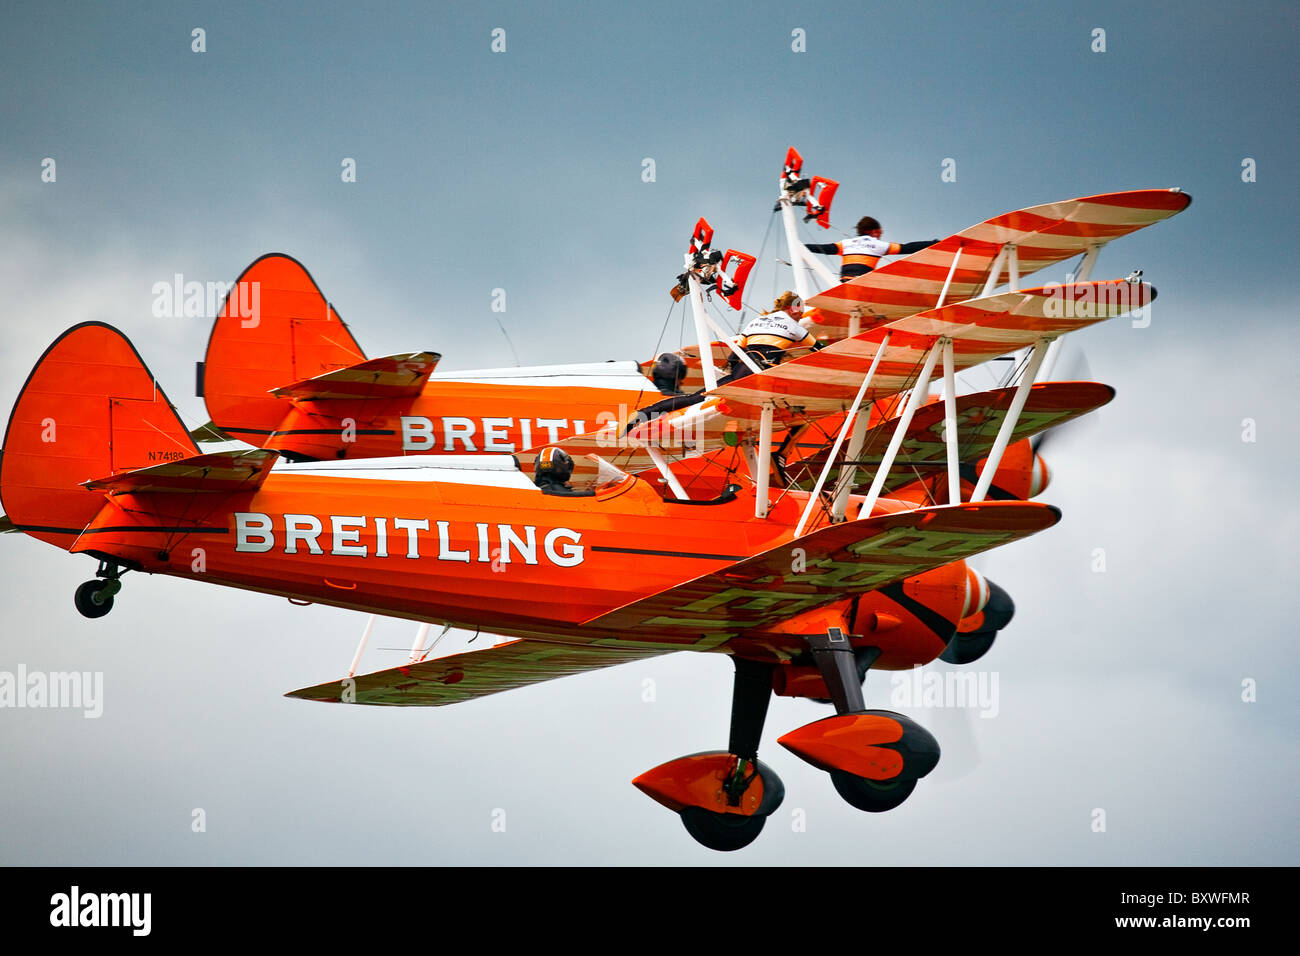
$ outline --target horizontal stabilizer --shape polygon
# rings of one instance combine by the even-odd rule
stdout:
[[[392,668],[341,681],[335,681],[289,692],[286,696],[308,700],[402,706],[442,706],[571,675],[661,655],[669,651],[656,648],[626,650],[592,646],[559,644],[530,640],[519,640],[489,648]]]
[[[312,401],[342,399],[395,399],[416,397],[421,393],[429,376],[435,369],[441,357],[438,353],[425,351],[413,353],[402,353],[368,360],[344,368],[333,370],[309,379],[272,389],[272,394],[278,397]]]
[[[211,421],[189,431],[189,436],[193,441],[202,444],[223,443],[237,440],[221,431],[213,422]]]
[[[278,458],[276,453],[264,450],[240,450],[194,456],[82,483],[84,488],[94,491],[102,491],[112,494],[175,493],[230,493],[252,490],[260,486]]]
[[[761,554],[639,600],[582,624],[632,634],[645,633],[725,637],[773,625],[794,615],[863,593],[1028,536],[1056,524],[1061,514],[1055,507],[1033,502],[994,501],[920,509],[839,523],[807,534]]]

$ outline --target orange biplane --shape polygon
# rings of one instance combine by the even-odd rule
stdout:
[[[290,695],[320,701],[436,706],[679,650],[729,653],[736,667],[728,749],[679,758],[637,777],[635,785],[677,814],[698,842],[723,851],[750,844],[783,797],[783,785],[757,753],[771,693],[830,701],[836,713],[780,737],[781,744],[827,773],[848,803],[871,812],[898,806],[939,760],[938,742],[905,715],[866,708],[861,686],[868,668],[905,669],[943,657],[961,663],[980,657],[1012,614],[1009,597],[965,564],[965,558],[1052,526],[1060,512],[1027,499],[1046,483],[1040,459],[1013,453],[1027,438],[1110,400],[1106,385],[1034,381],[1060,335],[1149,304],[1155,289],[1137,281],[1084,282],[1019,290],[1013,253],[982,248],[987,296],[944,304],[957,264],[935,293],[928,270],[904,281],[932,298],[922,311],[880,317],[869,294],[833,344],[707,391],[700,402],[650,421],[597,420],[612,402],[635,409],[658,395],[630,364],[600,382],[515,385],[504,375],[435,379],[432,352],[367,361],[302,268],[283,256],[253,264],[276,273],[262,290],[262,326],[240,351],[226,350],[219,318],[201,380],[216,425],[266,448],[202,453],[131,344],[109,325],[88,322],[66,331],[37,362],[12,411],[0,464],[0,494],[15,530],[99,561],[97,577],[76,589],[76,605],[89,618],[109,613],[127,571],[167,574],[304,601],[501,634],[509,643],[303,688]],[[548,495],[499,443],[566,447],[580,463],[581,496]],[[1133,197],[1178,195],[1164,190],[1079,201],[1058,219],[1053,248],[1075,249],[1079,208],[1104,208],[1105,238],[1121,234],[1119,209],[1152,222],[1173,213]],[[1022,348],[1031,350],[1018,386],[957,397],[955,372]],[[474,425],[482,444],[455,446],[444,418],[472,418],[498,400]],[[570,422],[540,443],[518,423]],[[944,401],[924,404],[936,367],[945,381]],[[437,446],[404,447],[416,433]],[[554,406],[531,405],[549,387]],[[698,356],[729,347],[703,341]],[[403,416],[438,423],[403,428]]]
[[[198,389],[215,427],[232,438],[275,451],[293,461],[428,454],[522,453],[599,427],[661,397],[634,361],[496,369],[443,373],[436,371],[441,355],[427,350],[368,359],[306,269],[296,260],[280,253],[260,257],[237,279],[212,328],[204,361],[198,366]]]

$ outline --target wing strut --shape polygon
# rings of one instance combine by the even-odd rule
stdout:
[[[373,630],[377,615],[371,614],[368,619],[348,673],[348,678],[354,678],[359,666],[362,655]]]
[[[774,406],[770,402],[764,403],[761,409],[755,478],[756,484],[756,493],[755,516],[759,518],[766,518],[769,507],[768,495],[771,466],[771,452],[774,412]]]
[[[959,243],[954,256],[953,261],[944,283],[937,301],[936,308],[941,308],[945,301],[952,280],[962,255],[962,244]]]
[[[945,431],[947,458],[947,470],[949,489],[949,503],[953,505],[961,504],[960,462],[959,457],[956,410],[956,398],[953,343],[951,338],[945,337],[940,340],[942,347],[944,377]]]
[[[978,482],[970,498],[971,503],[982,501],[987,492],[1025,403],[1038,371],[1042,364],[1048,346],[1055,337],[1044,337],[1036,340],[1030,360],[991,450],[986,460]]]
[[[1087,281],[1090,277],[1100,249],[1104,243],[1097,243],[1089,246],[1074,274],[1067,277],[1070,283]],[[1049,347],[1041,369],[1040,375],[1043,381],[1050,381],[1063,343],[1063,338],[1057,338]]]
[[[421,653],[423,649],[425,640],[431,628],[431,624],[427,622],[421,624],[417,629],[416,636],[413,642],[410,653],[410,663],[413,664],[421,662],[428,652]]]
[[[866,374],[855,399],[825,463],[794,533],[794,538],[801,536],[814,507],[815,507],[833,462],[848,430],[853,427],[853,434],[847,455],[849,461],[855,461],[860,453],[866,429],[867,416],[862,413],[862,403],[892,334],[887,331]],[[855,468],[846,464],[841,470],[835,494],[832,513],[832,522],[842,520]]]
[[[987,297],[992,295],[999,283],[1000,276],[1008,254],[1008,246],[1004,243],[1000,248],[990,267],[990,271],[985,285],[979,297]]]
[[[883,458],[877,470],[865,501],[859,513],[866,517],[870,517],[889,471],[905,437],[913,416],[927,392],[930,379],[935,363],[942,349],[942,338],[936,340],[929,352],[921,372],[913,387],[902,415]]]
[[[691,500],[674,473],[670,469],[659,448],[651,443],[646,443],[644,449],[667,484],[677,498],[684,501]]]

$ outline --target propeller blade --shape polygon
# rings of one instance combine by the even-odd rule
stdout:
[[[983,626],[977,631],[955,634],[940,658],[947,663],[958,664],[969,664],[983,657],[993,645],[998,633],[1008,625],[1014,616],[1015,606],[1009,594],[994,582],[986,578],[989,590],[989,597],[983,609],[984,619]]]
[[[1063,348],[1068,349],[1057,364],[1057,369],[1052,377],[1052,381],[1094,381],[1088,360],[1083,349],[1067,340],[1067,344]],[[1094,412],[1088,415],[1070,421],[1038,434],[1031,439],[1031,448],[1035,454],[1043,454],[1042,449],[1046,446],[1049,436],[1058,433],[1067,433],[1082,420],[1094,418],[1100,412]]]

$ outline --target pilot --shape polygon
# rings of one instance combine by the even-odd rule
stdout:
[[[789,350],[806,348],[814,351],[825,347],[825,343],[816,339],[800,321],[804,312],[804,302],[795,292],[787,291],[774,301],[773,309],[754,318],[744,327],[736,344],[762,371],[779,364]],[[690,395],[678,392],[638,411],[627,424],[625,432],[629,432],[639,424],[656,418],[664,414],[702,402],[706,396],[703,390]],[[721,387],[753,373],[750,367],[732,352],[728,374],[719,379],[717,383]]]
[[[785,352],[792,349],[804,347],[816,350],[823,347],[801,322],[804,311],[804,301],[794,292],[786,291],[774,301],[772,310],[754,317],[742,330],[737,345],[761,369],[770,368],[780,362]],[[751,374],[750,368],[733,353],[730,362],[731,373],[719,381],[720,385]]]
[[[666,396],[683,395],[681,385],[686,375],[687,369],[684,361],[677,353],[665,352],[659,356],[652,370],[652,380],[659,392]]]
[[[571,487],[569,480],[572,474],[574,463],[570,455],[562,449],[552,446],[547,446],[535,458],[534,482],[544,494],[581,497],[593,496],[594,492],[576,490]]]
[[[810,244],[805,247],[810,251],[822,255],[841,255],[840,281],[846,282],[855,277],[869,273],[876,267],[880,258],[885,255],[912,254],[938,242],[940,240],[919,241],[901,244],[887,242],[882,239],[882,227],[874,217],[864,216],[857,224],[857,236],[835,243]]]

